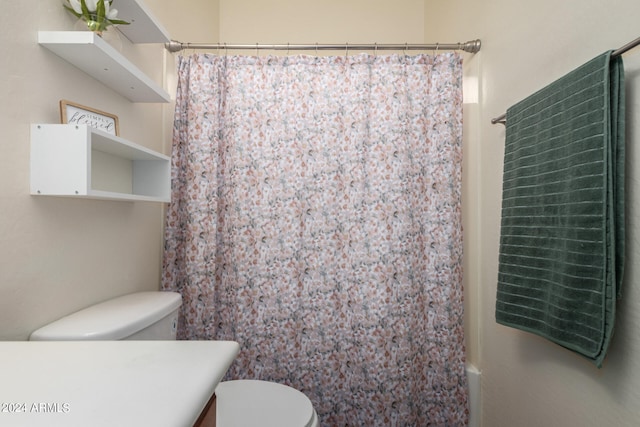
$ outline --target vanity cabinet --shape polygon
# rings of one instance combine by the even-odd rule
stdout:
[[[213,394],[194,425],[194,427],[216,427],[216,396],[217,395]]]
[[[5,413],[0,413],[0,426],[53,426],[76,427],[99,426],[133,427],[160,426],[212,426],[215,421],[215,390],[238,354],[241,346],[235,341],[145,341],[123,340],[114,341],[0,341],[0,402],[24,402],[28,411],[35,402],[41,402],[48,407],[55,405],[55,410]]]
[[[59,124],[33,124],[31,128],[31,195],[41,195],[116,200],[170,202],[170,158],[117,136],[83,125]]]

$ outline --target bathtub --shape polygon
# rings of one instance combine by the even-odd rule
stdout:
[[[481,372],[473,365],[467,363],[466,370],[468,380],[469,396],[469,427],[480,427],[481,419],[480,392],[481,394]]]

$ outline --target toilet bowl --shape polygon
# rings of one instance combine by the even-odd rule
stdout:
[[[310,400],[301,392],[293,388],[277,383],[255,380],[234,380],[220,383],[216,388],[217,406],[217,427],[240,427],[251,426],[274,427],[318,427],[319,423],[314,409]]]
[[[35,341],[94,340],[176,340],[178,310],[181,304],[181,295],[174,292],[140,292],[112,299],[89,307],[44,326],[31,334],[30,340]],[[272,382],[253,380],[234,380],[220,383],[216,389],[216,427],[245,427],[255,425],[266,427],[318,427],[317,416],[309,399],[302,393],[290,387]]]

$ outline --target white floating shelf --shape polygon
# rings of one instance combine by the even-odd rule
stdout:
[[[170,202],[171,170],[169,157],[105,132],[83,125],[57,124],[32,124],[31,129],[31,195],[42,195],[132,201]]]
[[[38,42],[43,46],[128,99],[133,102],[144,102],[153,103],[170,102],[169,94],[141,71],[118,51],[94,33],[89,31],[39,31],[38,36]]]
[[[170,41],[170,37],[168,33],[142,2],[141,0],[117,0],[114,5],[118,11],[117,19],[130,22],[130,25],[119,25],[118,28],[132,43],[165,43]]]

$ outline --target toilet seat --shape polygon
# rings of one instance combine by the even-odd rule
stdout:
[[[277,383],[255,380],[234,380],[219,383],[215,391],[216,395],[216,427],[246,427],[251,426],[274,427],[318,427],[317,416],[310,400],[301,392],[293,388]]]

